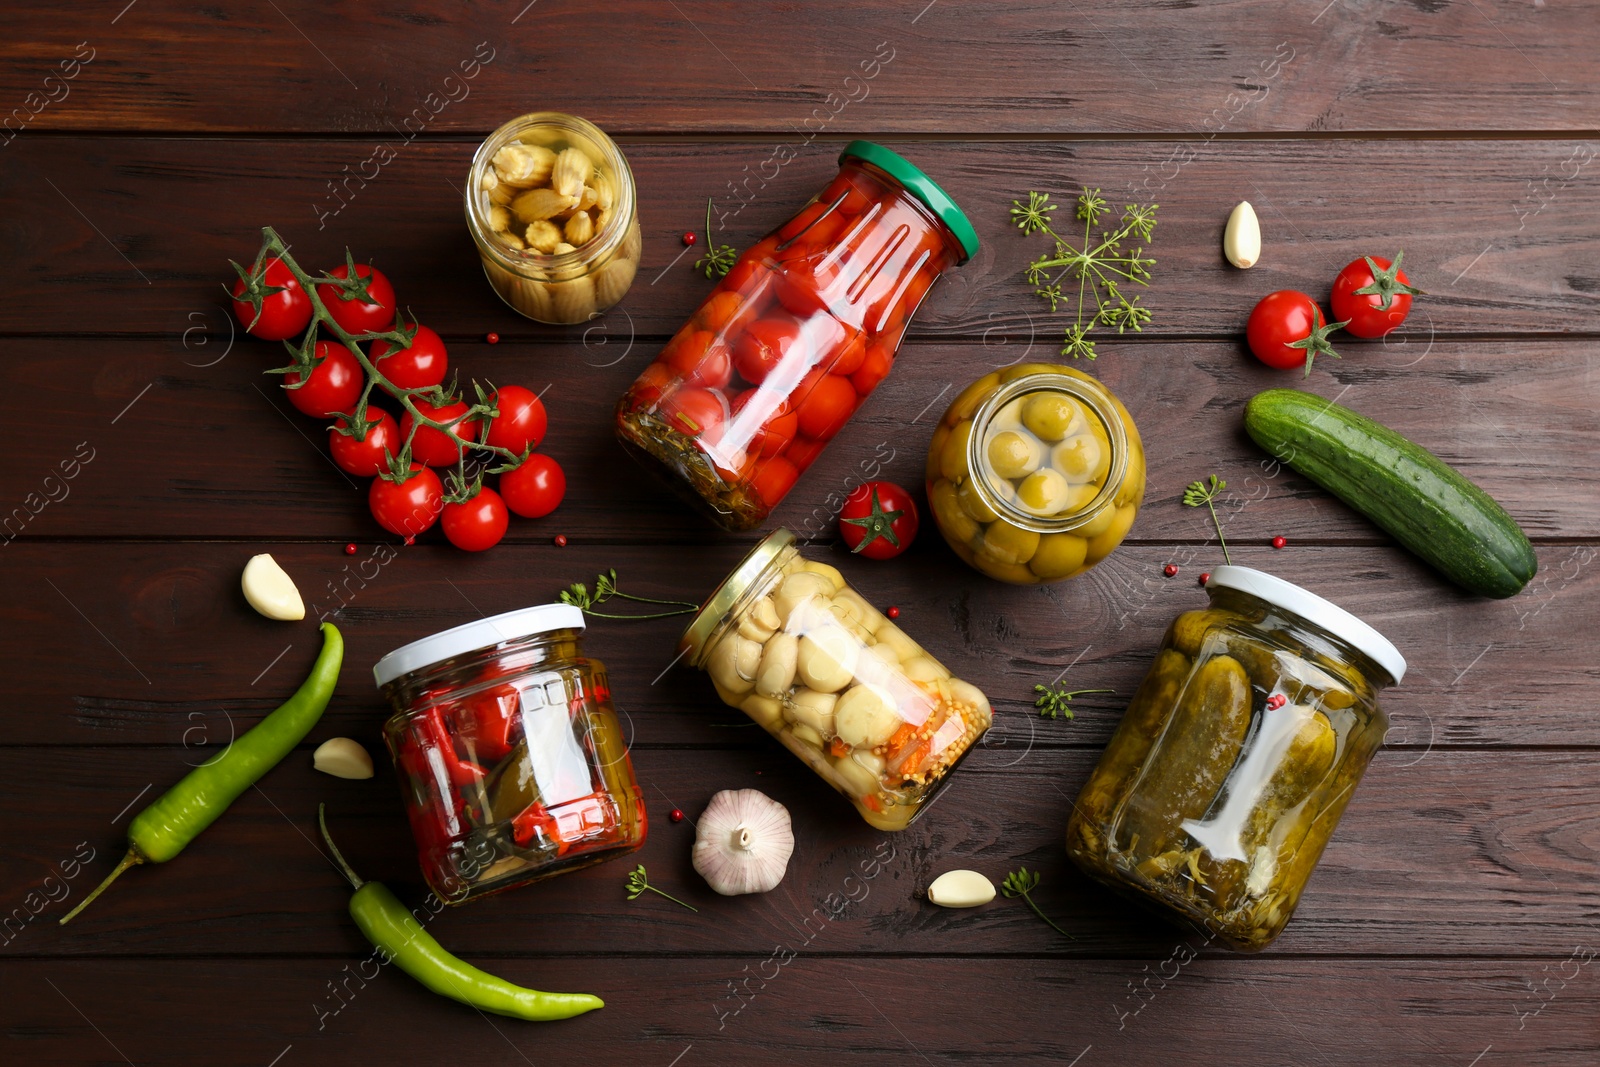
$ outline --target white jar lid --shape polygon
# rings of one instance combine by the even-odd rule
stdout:
[[[566,604],[547,604],[517,610],[463,624],[397,648],[382,657],[373,668],[376,685],[381,688],[396,679],[417,669],[476,650],[540,634],[566,629],[584,630],[584,615],[578,607]]]
[[[1346,610],[1292,583],[1255,569],[1229,565],[1213,569],[1206,587],[1238,590],[1283,608],[1320,627],[1363,653],[1386,671],[1398,685],[1407,669],[1405,659],[1394,645],[1374,628]]]

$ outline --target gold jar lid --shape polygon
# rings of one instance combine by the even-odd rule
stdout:
[[[720,625],[726,620],[740,598],[760,577],[783,550],[795,542],[795,535],[785,528],[780,528],[767,536],[752,549],[703,604],[699,612],[684,631],[679,641],[680,657],[687,654],[691,665],[699,666],[707,643]]]

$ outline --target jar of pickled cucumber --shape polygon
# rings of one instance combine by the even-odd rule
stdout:
[[[990,702],[977,687],[958,678],[850,587],[836,568],[801,557],[791,532],[781,529],[765,538],[711,595],[679,643],[691,664],[707,672],[724,704],[742,710],[848,799],[871,826],[890,831],[903,829],[931,803],[953,769],[992,724]]]
[[[1123,541],[1138,513],[1146,481],[1144,452],[1138,430],[1122,403],[1097,380],[1073,368],[1049,364],[1022,364],[986,374],[964,390],[951,404],[932,438],[926,469],[926,491],[938,528],[957,555],[984,574],[1015,584],[1039,584],[1074,577],[1094,567]]]
[[[1227,566],[1214,569],[1208,582],[1209,609],[1184,613],[1169,626],[1156,659],[1074,807],[1067,830],[1067,853],[1091,876],[1179,917],[1203,925],[1235,949],[1254,951],[1266,946],[1284,929],[1335,826],[1389,726],[1376,694],[1404,677],[1406,661],[1387,639],[1354,615],[1287,581],[1248,568]]]
[[[625,156],[605,133],[584,118],[553,112],[537,112],[508,121],[486,139],[474,155],[466,185],[466,217],[487,278],[497,294],[519,314],[547,324],[574,324],[588,321],[619,302],[631,286],[642,251],[634,183]]]

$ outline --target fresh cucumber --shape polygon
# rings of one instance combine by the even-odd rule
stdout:
[[[1385,426],[1313,394],[1291,389],[1271,389],[1255,395],[1246,406],[1245,427],[1251,439],[1278,459],[1357,510],[1456,585],[1483,596],[1502,598],[1516,595],[1536,573],[1538,565],[1532,546],[1518,524],[1485,492],[1427,450]]]

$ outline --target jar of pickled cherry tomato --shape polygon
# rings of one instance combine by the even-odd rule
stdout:
[[[1250,568],[1226,566],[1214,569],[1206,587],[1211,605],[1176,617],[1113,737],[1075,802],[1067,831],[1067,852],[1084,871],[1113,888],[1186,922],[1200,923],[1230,947],[1251,952],[1263,948],[1284,930],[1333,831],[1389,726],[1377,692],[1402,680],[1407,664],[1395,646],[1361,619],[1297,585]]]
[[[510,612],[449,629],[387,653],[374,667],[375,680],[395,711],[383,729],[398,774],[424,877],[439,898],[454,904],[626,854],[643,845],[647,828],[645,807],[611,701],[604,665],[582,654],[583,614],[577,607],[555,603]]]
[[[933,435],[926,468],[926,490],[935,521],[947,542],[965,562],[991,577],[1017,584],[1049,583],[1081,575],[1107,557],[1125,538],[1138,512],[1146,481],[1145,458],[1138,430],[1122,403],[1097,380],[1073,368],[1049,364],[1021,364],[985,375],[959,394]]]
[[[837,568],[801,557],[791,531],[780,529],[763,540],[712,594],[679,642],[690,663],[706,671],[723,703],[743,711],[849,800],[868,823],[882,830],[901,830],[928,807],[956,766],[993,722],[990,702],[976,686],[958,678],[846,583]]]
[[[954,201],[921,170],[883,146],[856,140],[842,152],[838,176],[786,223],[747,250],[622,398],[617,409],[617,434],[627,450],[726,530],[757,528],[888,373],[908,322],[940,273],[970,257],[979,248],[976,232]]]

